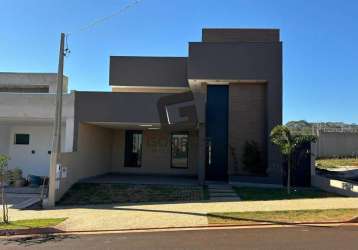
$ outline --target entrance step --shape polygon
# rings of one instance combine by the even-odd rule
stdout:
[[[231,189],[226,188],[224,189],[213,188],[209,188],[209,191],[214,191],[227,192],[231,192],[234,191],[230,188]]]
[[[222,185],[218,184],[209,184],[208,186],[209,196],[210,200],[215,201],[227,201],[240,200],[240,198],[237,194],[233,189],[231,185],[223,184]]]
[[[236,193],[230,192],[231,193],[227,192],[210,192],[210,196],[235,196],[236,198],[237,194]]]
[[[233,191],[232,188],[209,188],[209,190],[216,191],[216,190],[221,191],[228,191],[232,192]]]
[[[209,199],[211,200],[209,201],[220,201],[218,202],[223,201],[240,201],[240,198],[238,197],[214,197]]]

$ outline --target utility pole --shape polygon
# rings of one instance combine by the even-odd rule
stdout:
[[[61,144],[61,136],[62,114],[62,106],[63,84],[63,80],[64,60],[65,52],[64,48],[65,34],[61,33],[60,47],[58,68],[57,79],[56,107],[54,123],[52,147],[50,163],[49,180],[48,202],[47,206],[52,207],[55,205],[56,183],[56,172],[57,166],[60,162]]]

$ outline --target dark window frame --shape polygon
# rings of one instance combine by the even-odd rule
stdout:
[[[125,130],[124,147],[124,167],[129,168],[141,168],[142,166],[143,147],[144,142],[143,144],[144,139],[143,130]],[[133,135],[136,134],[141,134],[142,137],[140,151],[140,164],[136,164],[136,165],[128,163],[130,162],[128,150],[127,139],[127,134],[131,133],[132,139],[132,144],[133,142]]]
[[[30,134],[26,133],[15,133],[14,136],[14,145],[19,145],[26,146],[30,145]],[[18,140],[17,136],[27,136],[27,143],[20,143],[18,142],[22,140]]]
[[[190,151],[189,143],[189,139],[190,135],[189,132],[185,131],[180,131],[182,132],[172,132],[170,136],[171,136],[170,139],[171,148],[170,155],[170,162],[171,168],[176,169],[188,169],[189,167],[189,149]],[[186,135],[187,137],[187,146],[186,159],[187,159],[186,163],[186,167],[180,167],[173,165],[173,136],[176,135]]]

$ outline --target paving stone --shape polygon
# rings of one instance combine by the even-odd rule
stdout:
[[[135,229],[199,226],[208,226],[206,214],[211,213],[241,212],[256,211],[271,211],[294,210],[358,208],[358,198],[336,197],[334,198],[322,198],[308,199],[286,200],[262,201],[248,201],[242,202],[237,198],[229,198],[215,200],[211,198],[209,202],[192,202],[149,204],[112,204],[104,205],[76,206],[56,207],[55,209],[41,210],[21,210],[10,208],[9,214],[11,220],[37,219],[52,218],[69,218],[55,227],[62,230],[74,231]]]

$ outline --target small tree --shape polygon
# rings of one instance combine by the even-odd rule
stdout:
[[[8,209],[5,191],[5,183],[7,180],[7,166],[9,158],[10,157],[8,157],[4,155],[0,155],[0,180],[2,199],[3,220],[4,223],[8,223],[9,222],[8,217]]]
[[[270,137],[272,142],[279,147],[281,154],[287,157],[288,164],[287,173],[287,193],[290,194],[291,178],[291,170],[293,166],[292,156],[296,148],[301,144],[305,142],[310,142],[315,141],[316,137],[312,135],[292,134],[288,127],[282,125],[278,125],[271,130]]]

